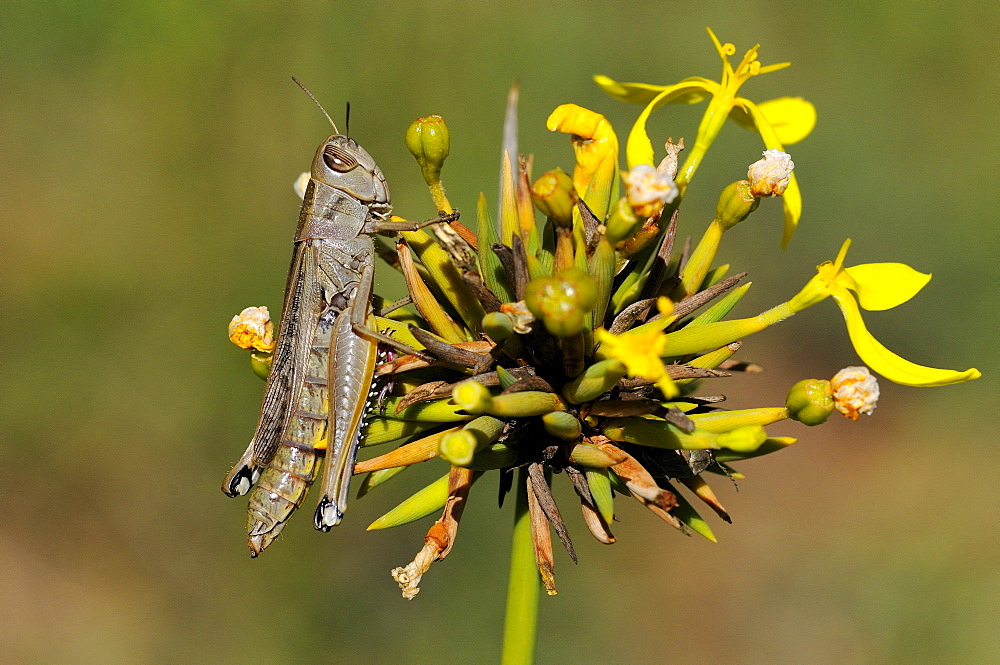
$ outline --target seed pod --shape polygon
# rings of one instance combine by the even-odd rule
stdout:
[[[754,196],[750,188],[750,182],[746,180],[741,180],[732,183],[726,187],[720,195],[717,204],[716,217],[722,231],[726,231],[742,221],[759,206],[759,199]]]

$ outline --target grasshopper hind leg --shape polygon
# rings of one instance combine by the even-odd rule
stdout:
[[[258,480],[261,474],[259,467],[253,463],[253,453],[254,445],[252,441],[241,458],[223,480],[221,489],[227,496],[232,497],[246,495]]]
[[[324,496],[320,501],[314,514],[314,525],[316,529],[324,532],[328,532],[335,526],[339,525],[343,518],[343,513],[338,504],[338,503]]]

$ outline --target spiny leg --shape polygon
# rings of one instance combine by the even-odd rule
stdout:
[[[346,311],[339,316],[335,326],[329,361],[329,375],[330,379],[329,400],[328,450],[321,489],[322,494],[314,514],[314,526],[321,531],[327,531],[341,522],[348,498],[348,491],[365,416],[375,392],[372,386],[374,370],[378,354],[377,342],[354,334],[350,317]]]

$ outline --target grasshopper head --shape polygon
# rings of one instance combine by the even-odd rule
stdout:
[[[384,176],[372,157],[352,139],[342,135],[336,134],[329,137],[318,149],[312,167],[312,178],[329,186],[338,189],[367,204],[389,204],[389,193]]]

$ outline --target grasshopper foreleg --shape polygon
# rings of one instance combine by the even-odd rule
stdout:
[[[388,234],[407,231],[415,231],[432,224],[456,221],[461,217],[457,210],[450,213],[443,211],[439,211],[438,215],[431,219],[417,222],[415,221],[392,221],[388,220],[374,221],[371,232],[383,234]]]
[[[390,313],[408,305],[413,303],[413,300],[411,296],[407,295],[402,298],[387,305],[377,312],[377,316],[384,317]]]

